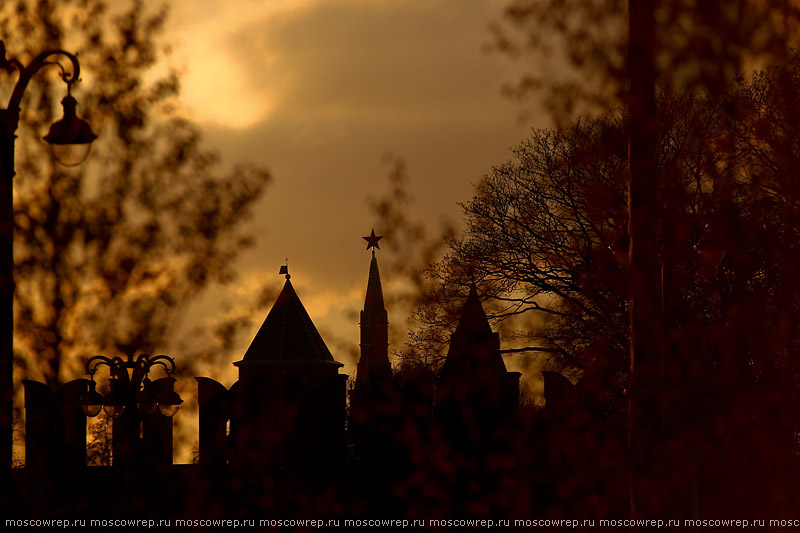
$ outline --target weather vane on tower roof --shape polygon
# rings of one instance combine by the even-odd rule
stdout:
[[[283,264],[280,268],[279,274],[284,274],[286,279],[289,280],[291,277],[288,271],[288,258],[286,258],[286,261],[284,266]]]

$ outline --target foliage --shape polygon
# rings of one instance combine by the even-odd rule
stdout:
[[[79,102],[79,111],[100,135],[86,164],[67,169],[52,162],[40,137],[61,112],[57,103],[65,92],[63,84],[43,72],[34,78],[22,103],[23,114],[18,132],[15,189],[15,353],[19,367],[17,377],[41,378],[52,384],[83,374],[78,359],[96,353],[158,352],[168,350],[181,315],[191,300],[212,283],[229,283],[234,277],[233,263],[239,252],[254,242],[241,228],[270,178],[264,169],[243,164],[224,171],[216,154],[202,145],[199,129],[174,111],[179,84],[176,72],[156,73],[169,49],[160,38],[167,16],[166,8],[150,13],[139,0],[113,10],[102,0],[17,1],[5,3],[0,11],[0,35],[4,36],[9,57],[18,57],[24,64],[43,50],[60,48],[79,54],[82,80],[73,92]],[[0,77],[3,86],[15,83],[15,73]]]
[[[508,55],[530,61],[533,70],[505,90],[508,95],[525,101],[534,93],[542,95],[547,108],[558,122],[564,122],[580,113],[605,111],[620,105],[624,100],[627,87],[626,55],[628,31],[628,0],[510,0],[505,8],[503,22],[493,25],[494,49]],[[800,4],[793,0],[766,2],[758,0],[731,0],[723,2],[700,2],[693,0],[659,0],[656,4],[657,84],[665,91],[683,92],[700,89],[709,94],[721,94],[732,80],[746,70],[781,62],[794,44],[800,23]]]
[[[88,419],[87,458],[87,466],[110,466],[112,463],[112,427],[113,419],[107,415],[103,410],[97,418]]]

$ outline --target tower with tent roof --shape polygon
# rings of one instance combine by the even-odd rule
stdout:
[[[451,338],[447,356],[438,379],[435,411],[437,422],[441,424],[451,441],[461,447],[480,449],[489,444],[494,433],[515,415],[519,399],[519,388],[520,372],[507,372],[500,350],[499,334],[492,330],[483,308],[475,285],[473,284],[462,308],[459,322]]]
[[[239,370],[239,380],[228,390],[210,378],[198,378],[200,411],[200,463],[227,462],[244,466],[255,465],[295,469],[333,468],[343,463],[347,375],[338,373],[343,364],[335,361],[304,307],[291,282],[286,266],[280,268],[286,279],[283,288],[242,359],[234,364]],[[229,436],[226,425],[229,419]]]

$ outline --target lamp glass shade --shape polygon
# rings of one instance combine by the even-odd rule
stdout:
[[[108,416],[115,419],[122,415],[125,409],[125,401],[123,401],[123,397],[120,390],[120,385],[117,379],[112,379],[110,382],[110,390],[108,394],[106,394],[103,400],[103,409]]]
[[[158,397],[159,410],[164,416],[171,417],[177,413],[183,401],[177,393],[172,389],[175,381],[173,378],[168,378],[165,385],[165,389]]]
[[[50,146],[53,156],[57,161],[65,166],[75,166],[83,162],[87,157],[90,151],[91,145],[89,144],[51,144]]]
[[[77,102],[71,95],[67,95],[62,101],[64,112],[63,118],[52,125],[48,133],[44,138],[50,145],[54,156],[59,162],[67,166],[73,166],[79,164],[87,157],[92,143],[97,137],[87,122],[76,117],[76,110]]]
[[[81,395],[78,402],[85,415],[89,417],[94,417],[98,415],[103,406],[103,398],[96,390],[96,384],[93,380],[89,382],[87,390]]]
[[[81,404],[81,408],[84,414],[88,417],[94,417],[98,415],[102,409],[102,404]]]
[[[104,411],[109,417],[115,419],[122,415],[125,409],[125,405],[106,404],[102,406]]]
[[[163,416],[168,417],[172,417],[176,415],[180,408],[180,404],[159,404],[159,409]]]

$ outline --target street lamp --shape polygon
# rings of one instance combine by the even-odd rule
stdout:
[[[178,411],[183,401],[174,390],[175,379],[171,377],[176,370],[174,359],[165,355],[150,356],[144,353],[134,357],[133,352],[129,352],[126,358],[98,355],[87,359],[85,368],[89,378],[88,386],[77,401],[86,416],[91,417],[97,416],[101,410],[112,420],[112,442],[113,464],[122,469],[127,480],[131,470],[153,461],[171,464],[172,450],[172,418]],[[109,370],[109,392],[103,397],[96,390],[95,374],[100,366],[107,366]],[[156,366],[161,366],[167,376],[153,381],[149,379],[150,371]]]
[[[120,357],[109,358],[100,354],[87,360],[85,369],[90,378],[87,389],[79,400],[82,411],[89,417],[97,416],[101,409],[112,419],[117,419],[125,412],[126,408],[135,406],[141,415],[148,415],[155,413],[156,406],[164,417],[172,417],[177,413],[183,401],[173,388],[175,379],[170,376],[176,369],[174,361],[171,357],[164,355],[151,357],[146,354],[141,354],[135,358],[130,353],[125,360]],[[107,366],[110,371],[110,392],[103,397],[97,392],[94,376],[99,366]],[[149,379],[149,371],[155,366],[162,366],[168,377],[159,381],[158,386]]]
[[[97,137],[89,125],[76,114],[77,101],[71,95],[71,86],[79,80],[80,66],[76,56],[62,50],[47,51],[40,54],[27,66],[23,66],[21,62],[14,58],[6,58],[4,42],[0,40],[0,69],[10,72],[16,69],[20,73],[6,109],[0,109],[0,127],[2,125],[3,177],[14,177],[13,159],[15,132],[18,125],[21,99],[33,75],[46,66],[51,65],[58,67],[61,71],[60,76],[67,85],[67,95],[62,99],[63,117],[52,125],[44,140],[48,142],[57,161],[67,166],[77,165],[85,159],[93,142]],[[71,73],[60,62],[49,59],[54,56],[63,56],[69,59],[72,65]]]
[[[64,117],[52,126],[45,140],[50,144],[55,158],[67,166],[80,163],[88,154],[91,143],[96,137],[87,123],[77,117],[75,110],[77,103],[70,93],[73,84],[79,79],[80,67],[76,56],[62,50],[52,50],[41,53],[26,66],[14,58],[7,58],[4,43],[0,39],[0,68],[7,72],[18,71],[18,77],[6,109],[0,109],[0,304],[0,439],[0,457],[5,468],[10,468],[12,457],[13,415],[13,232],[14,225],[12,180],[15,174],[14,159],[16,131],[19,123],[20,105],[23,94],[33,76],[46,66],[54,66],[60,69],[60,76],[67,86],[67,95],[62,102]],[[70,70],[53,58],[66,57],[72,65]]]

